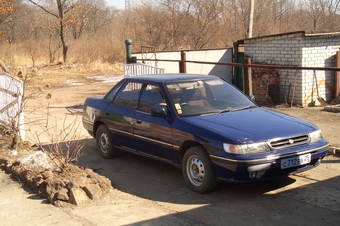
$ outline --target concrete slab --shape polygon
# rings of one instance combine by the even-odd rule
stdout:
[[[24,225],[28,226],[33,225],[61,225],[65,226],[70,225],[84,225],[84,222],[78,221],[66,213],[61,209],[55,207],[39,197],[31,191],[23,189],[20,183],[12,180],[9,175],[1,171],[0,174],[0,221],[2,226]]]

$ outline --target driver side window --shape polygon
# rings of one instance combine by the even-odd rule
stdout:
[[[144,112],[150,113],[152,107],[165,104],[163,96],[158,86],[149,84],[146,84],[143,86],[142,93],[139,107],[139,111],[140,110]]]

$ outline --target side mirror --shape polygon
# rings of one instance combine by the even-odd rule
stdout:
[[[254,95],[250,95],[249,97],[251,101],[255,102],[255,96]]]
[[[156,117],[158,117],[167,118],[168,114],[167,113],[167,107],[165,106],[156,106],[152,108],[151,107],[151,111],[150,115]]]

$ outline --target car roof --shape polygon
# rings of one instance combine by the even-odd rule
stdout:
[[[139,76],[129,77],[123,78],[126,80],[133,81],[152,82],[163,83],[168,82],[196,80],[216,79],[217,78],[219,77],[211,75],[191,74],[153,74],[151,75],[143,75]]]

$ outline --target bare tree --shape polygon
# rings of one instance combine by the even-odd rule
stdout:
[[[186,38],[188,29],[188,21],[190,6],[191,4],[185,1],[179,0],[158,0],[160,6],[165,13],[163,15],[166,19],[167,22],[166,27],[166,37],[165,48],[169,50],[175,49],[188,48],[190,44]]]
[[[93,7],[92,6],[92,1],[88,0],[80,0],[78,6],[70,9],[70,15],[69,22],[70,20],[69,27],[71,32],[74,39],[79,39],[86,30],[89,24],[90,16]]]
[[[74,39],[78,39],[85,33],[90,31],[94,34],[98,32],[102,28],[108,25],[110,18],[109,14],[110,12],[109,8],[106,7],[104,0],[79,0],[77,7],[73,8],[70,12],[71,14],[69,28]]]
[[[320,0],[321,2],[322,9],[323,15],[323,22],[322,27],[328,31],[338,31],[340,27],[340,1],[338,0]]]
[[[139,24],[143,24],[143,26],[138,27],[139,38],[142,45],[146,45],[153,46],[157,47],[157,49],[164,49],[165,44],[164,43],[168,41],[166,38],[167,19],[166,14],[162,9],[158,7],[154,7],[152,3],[146,2],[139,7],[133,11],[137,14]]]
[[[189,38],[194,49],[200,49],[210,47],[210,48],[215,47],[214,43],[217,42],[216,35],[219,31],[219,20],[220,16],[219,9],[219,0],[188,0],[189,3],[191,3],[190,10],[190,17],[189,22],[190,20]]]
[[[68,46],[66,34],[66,31],[68,24],[73,22],[72,20],[72,16],[71,11],[78,7],[78,1],[74,0],[67,0],[41,1],[37,2],[33,0],[29,0],[29,2],[30,2],[41,9],[45,12],[51,15],[57,19],[58,23],[58,34],[60,38],[62,44],[63,54],[63,62],[66,63],[67,61]]]
[[[322,8],[321,1],[319,0],[304,0],[304,5],[301,5],[302,11],[305,10],[306,14],[308,17],[312,22],[312,28],[313,32],[316,32],[319,26],[317,25],[321,24],[322,14]],[[301,15],[303,15],[302,13]]]

